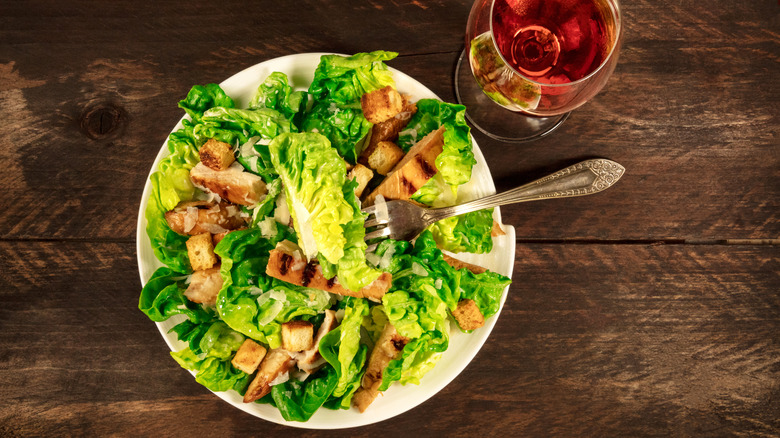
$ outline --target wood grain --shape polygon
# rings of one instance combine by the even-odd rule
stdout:
[[[355,430],[360,437],[383,432],[388,425],[411,433],[423,430],[457,436],[487,434],[635,436],[667,435],[720,436],[746,431],[767,436],[780,432],[777,414],[780,391],[780,349],[774,339],[780,327],[779,265],[776,248],[765,246],[686,245],[528,244],[517,246],[513,285],[491,338],[460,377],[429,401],[394,420]],[[172,360],[154,324],[137,310],[138,284],[132,243],[73,242],[1,242],[0,257],[7,262],[0,294],[4,305],[0,312],[0,391],[0,431],[5,435],[49,435],[65,429],[75,434],[102,435],[110,431],[183,436],[213,429],[232,436],[260,429],[270,433],[290,430],[251,417],[213,396]],[[337,436],[323,431],[314,436]]]
[[[30,14],[44,9],[45,2],[10,3],[4,6],[0,45],[0,117],[11,122],[0,127],[0,134],[11,144],[25,144],[25,148],[7,148],[0,152],[0,164],[10,172],[4,179],[2,238],[131,238],[140,191],[156,152],[182,112],[174,106],[194,83],[218,82],[259,61],[295,52],[318,51],[352,52],[380,48],[400,51],[402,56],[390,64],[418,78],[446,100],[453,101],[452,74],[461,45],[460,36],[469,5],[449,2],[387,4],[369,3],[354,11],[368,14],[355,25],[346,25],[348,14],[322,21],[325,5],[312,1],[294,12],[284,8],[268,8],[260,15],[243,15],[229,27],[223,22],[240,8],[170,3],[154,11],[121,2],[94,10],[69,4],[31,21]],[[506,221],[518,227],[518,238],[531,239],[685,240],[777,238],[780,234],[778,137],[780,88],[778,84],[780,39],[771,21],[773,6],[745,4],[716,15],[709,4],[688,3],[630,2],[624,6],[627,26],[618,69],[603,92],[575,113],[554,136],[528,145],[507,146],[476,135],[500,189],[506,189],[581,159],[603,155],[627,166],[627,174],[618,186],[599,196],[505,208]],[[84,128],[86,115],[116,114],[116,120],[98,137]],[[655,17],[662,17],[680,31],[667,33]]]
[[[499,190],[509,189],[586,158],[605,157],[623,163],[628,172],[614,188],[594,196],[502,207],[504,221],[516,226],[518,242],[513,286],[489,341],[462,374],[428,402],[392,420],[346,432],[355,436],[426,434],[433,436],[780,436],[780,261],[780,138],[780,10],[774,2],[622,0],[626,28],[618,67],[604,90],[572,115],[555,134],[528,145],[506,145],[474,132]],[[368,2],[298,1],[172,2],[9,0],[0,5],[0,222],[0,436],[203,436],[217,431],[227,436],[287,435],[300,432],[256,419],[220,401],[173,361],[156,327],[136,308],[140,290],[135,251],[135,228],[142,191],[152,163],[166,136],[182,115],[176,104],[193,85],[220,81],[258,62],[293,53],[393,50],[402,54],[389,64],[414,77],[445,100],[454,102],[453,75],[471,2],[467,0]],[[315,431],[310,436],[343,436],[345,431]]]

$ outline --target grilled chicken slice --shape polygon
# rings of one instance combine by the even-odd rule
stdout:
[[[172,210],[165,213],[166,220],[173,231],[185,235],[196,235],[206,233],[218,234],[223,232],[240,228],[246,225],[249,216],[243,214],[237,206],[223,202],[216,204],[204,201],[182,202]]]
[[[207,190],[235,204],[251,206],[262,200],[267,192],[265,183],[260,177],[244,170],[240,163],[234,163],[224,170],[216,171],[200,162],[190,170],[190,178],[197,187]]]
[[[372,351],[368,364],[366,372],[362,379],[361,386],[354,395],[352,401],[353,406],[357,407],[361,413],[365,411],[369,405],[373,402],[379,393],[379,388],[381,384],[383,372],[390,362],[398,357],[409,340],[398,333],[392,324],[387,323],[384,328]]]
[[[384,272],[375,281],[358,291],[352,291],[339,284],[336,277],[328,279],[323,275],[321,267],[317,261],[313,259],[307,262],[300,248],[292,242],[286,240],[279,243],[275,249],[271,251],[266,270],[266,274],[284,281],[301,286],[319,289],[332,293],[345,296],[351,296],[361,298],[367,298],[378,303],[390,287],[392,277],[390,273]]]
[[[364,207],[372,205],[377,196],[382,195],[386,200],[408,199],[433,176],[438,172],[434,162],[442,151],[444,142],[443,135],[446,128],[442,127],[430,133],[414,145],[404,157],[395,167],[386,178],[363,202]]]
[[[281,348],[276,348],[268,352],[261,363],[256,376],[247,389],[243,399],[244,403],[250,403],[258,400],[271,392],[271,385],[277,378],[290,370],[296,361],[290,357],[288,352]]]
[[[189,300],[198,303],[210,305],[215,305],[217,296],[223,284],[222,278],[220,274],[220,265],[216,267],[204,270],[196,271],[192,274],[189,285],[184,294]]]

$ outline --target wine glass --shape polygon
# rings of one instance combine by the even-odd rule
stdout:
[[[602,89],[616,66],[622,34],[622,21],[618,0],[476,0],[470,12],[466,34],[466,47],[461,55],[456,69],[455,86],[458,102],[466,106],[466,116],[473,125],[488,136],[502,141],[515,142],[531,141],[547,135],[563,123],[571,111],[582,105]]]

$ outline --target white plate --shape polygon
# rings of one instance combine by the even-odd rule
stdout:
[[[317,429],[332,429],[354,427],[378,422],[393,417],[413,408],[433,396],[453,380],[470,362],[487,339],[501,310],[497,314],[487,320],[485,326],[467,335],[462,333],[452,324],[450,343],[448,349],[433,370],[426,374],[419,386],[394,384],[362,414],[355,409],[334,411],[324,408],[319,409],[307,423],[285,421],[277,409],[269,405],[244,404],[240,395],[234,391],[214,393],[219,397],[238,408],[260,418],[288,426]],[[293,87],[302,90],[308,89],[321,56],[326,53],[307,53],[286,56],[259,63],[231,77],[220,84],[226,93],[234,99],[237,107],[246,107],[261,82],[272,72],[279,71],[287,74]],[[494,238],[494,249],[488,254],[459,254],[460,259],[483,266],[511,278],[515,252],[515,232],[513,226],[503,225],[507,235]],[[150,194],[151,186],[147,179],[140,206],[137,230],[137,251],[141,283],[145,284],[157,268],[162,266],[153,253],[149,239],[145,231],[146,225],[144,214]],[[473,169],[472,180],[461,188],[459,197],[463,201],[495,193],[495,188],[491,175],[481,152],[474,141],[474,153],[477,163]],[[391,68],[399,92],[409,94],[416,100],[423,98],[438,98],[432,91],[406,74]],[[171,328],[183,320],[184,316],[179,315],[164,322],[157,323],[158,329],[173,352],[187,347],[185,343],[178,341],[175,334],[168,333]],[[167,155],[167,139],[156,158],[150,174],[156,170],[161,159]],[[497,207],[493,216],[500,222],[500,213]],[[509,288],[504,291],[501,301],[502,308]],[[173,131],[179,130],[182,126],[181,120]]]

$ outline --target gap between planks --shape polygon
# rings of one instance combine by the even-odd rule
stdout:
[[[780,239],[653,239],[580,239],[518,238],[515,244],[562,244],[585,245],[716,245],[771,246],[780,245]],[[69,242],[86,243],[106,243],[135,244],[137,239],[119,238],[67,238],[23,237],[14,238],[0,237],[0,243],[29,242],[38,242],[65,243]]]

